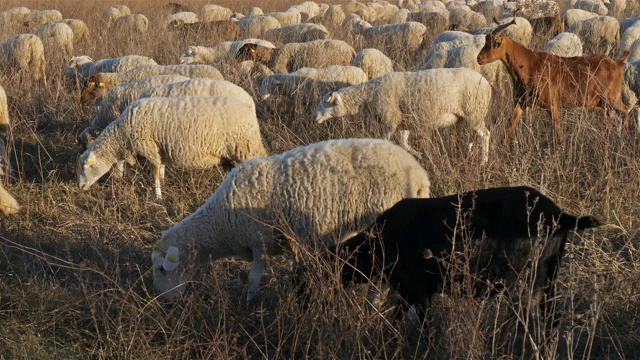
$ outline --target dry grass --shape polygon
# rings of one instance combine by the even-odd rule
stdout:
[[[308,306],[302,306],[296,295],[289,257],[271,257],[258,299],[248,304],[243,303],[248,263],[222,260],[202,268],[184,302],[168,307],[155,299],[150,274],[150,249],[162,231],[191,213],[214,191],[224,175],[220,170],[190,172],[168,169],[163,202],[155,202],[149,171],[141,170],[132,181],[110,179],[83,193],[76,188],[74,166],[79,152],[74,139],[91,119],[92,110],[79,106],[79,92],[66,90],[60,82],[64,64],[49,64],[50,86],[42,88],[15,77],[0,79],[9,96],[12,124],[11,155],[15,178],[5,184],[23,206],[21,214],[0,219],[0,359],[27,358],[391,358],[640,358],[640,297],[635,290],[640,283],[637,224],[640,190],[639,140],[636,127],[620,132],[604,124],[599,114],[579,110],[563,112],[564,141],[556,138],[547,113],[535,109],[514,133],[508,147],[501,142],[511,109],[508,104],[496,104],[490,127],[492,138],[489,165],[480,168],[479,147],[468,150],[469,141],[477,143],[476,135],[465,124],[441,131],[426,132],[417,125],[410,141],[424,156],[422,163],[431,175],[434,196],[492,186],[529,185],[539,188],[573,214],[591,214],[619,227],[573,237],[559,279],[556,307],[563,317],[551,333],[540,330],[540,323],[500,297],[490,301],[465,297],[438,296],[434,301],[433,320],[427,334],[409,321],[393,325],[388,304],[377,310],[366,304],[366,289],[344,291],[331,277],[310,275],[313,286]],[[149,34],[123,38],[100,30],[99,12],[108,5],[104,1],[54,0],[3,0],[1,10],[20,5],[34,9],[57,8],[68,18],[85,19],[93,32],[93,41],[76,45],[75,53],[99,58],[131,54],[150,55],[161,63],[174,63],[185,45],[159,29],[161,10],[156,1],[123,1],[135,12],[143,12],[152,20]],[[267,103],[258,100],[258,113],[267,147],[272,153],[330,138],[381,136],[379,128],[360,116],[333,120],[318,127],[310,121],[310,109],[275,99]],[[292,1],[251,2],[226,0],[219,3],[238,11],[257,4],[267,10],[286,9]],[[257,86],[245,79],[235,79],[255,95]],[[301,258],[320,266],[314,253]],[[0,29],[3,38],[22,29]],[[197,9],[206,1],[191,1],[192,8]]]

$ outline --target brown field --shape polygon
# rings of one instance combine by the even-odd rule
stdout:
[[[108,179],[83,192],[76,186],[75,163],[80,153],[75,137],[91,120],[94,109],[79,105],[79,91],[66,88],[61,81],[65,63],[47,63],[48,87],[38,86],[18,76],[0,78],[9,98],[12,132],[9,140],[13,177],[3,182],[24,208],[19,214],[0,218],[0,359],[130,358],[134,359],[231,358],[298,358],[337,359],[424,358],[510,358],[640,359],[640,243],[638,234],[640,211],[640,141],[634,121],[625,131],[606,125],[599,114],[585,110],[566,110],[562,112],[563,141],[555,134],[548,114],[534,109],[515,131],[508,146],[501,141],[512,109],[509,101],[497,100],[489,124],[492,137],[488,164],[480,167],[480,159],[476,135],[465,124],[438,131],[424,131],[416,123],[410,142],[423,155],[421,162],[431,177],[433,197],[493,186],[528,185],[540,189],[570,213],[596,216],[611,226],[572,237],[558,280],[556,307],[563,317],[551,332],[542,331],[540,321],[500,297],[490,300],[441,295],[435,299],[429,333],[423,334],[411,320],[394,325],[388,311],[394,302],[393,295],[379,311],[366,304],[366,289],[346,290],[322,276],[312,276],[313,291],[309,305],[302,307],[293,285],[290,256],[271,257],[258,298],[248,304],[244,301],[249,263],[229,259],[204,266],[184,301],[170,306],[156,300],[150,273],[150,250],[162,231],[191,213],[210,196],[225,175],[220,168],[197,172],[168,169],[161,202],[155,201],[150,170],[142,168],[133,179]],[[163,1],[2,0],[0,10],[22,5],[32,9],[59,9],[66,18],[82,18],[92,30],[92,41],[75,45],[74,54],[101,58],[132,54],[151,56],[162,64],[175,63],[186,45],[160,28]],[[281,99],[262,101],[255,97],[265,142],[270,154],[331,138],[380,137],[382,131],[363,117],[348,117],[317,125],[311,121],[311,108]],[[100,11],[119,2],[150,17],[149,33],[130,37],[101,31]],[[259,2],[223,0],[219,4],[240,12],[253,5],[268,11],[283,10],[296,2],[280,0]],[[257,84],[249,79],[227,78],[257,95]],[[0,30],[1,39],[26,30],[5,28]],[[206,1],[184,1],[197,12]],[[318,262],[313,254],[306,254],[305,261]]]

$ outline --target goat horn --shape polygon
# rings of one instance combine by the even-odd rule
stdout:
[[[516,24],[516,17],[517,9],[515,14],[514,12],[514,18],[509,22],[508,23],[497,26],[491,33],[491,35],[498,36],[508,27],[512,25]]]

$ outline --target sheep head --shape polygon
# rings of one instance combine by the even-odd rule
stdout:
[[[186,280],[187,276],[184,272],[187,256],[186,252],[182,251],[177,247],[172,245],[168,247],[168,242],[163,234],[163,237],[154,248],[151,258],[153,266],[152,270],[154,286],[160,298],[166,301],[174,301],[181,298],[186,288]]]
[[[273,49],[253,43],[246,43],[236,52],[235,58],[239,63],[245,61],[250,60],[266,64],[270,63],[273,53]]]
[[[340,117],[348,114],[347,110],[342,100],[342,96],[337,92],[330,92],[325,95],[320,103],[317,107],[315,111],[313,116],[313,120],[319,124],[323,122],[328,119],[335,117]]]
[[[84,89],[81,94],[80,101],[82,105],[86,106],[90,105],[100,98],[107,94],[109,90],[107,84],[96,76],[91,78],[87,81]]]
[[[113,164],[101,157],[95,155],[95,153],[91,150],[87,150],[81,155],[76,168],[78,184],[81,190],[86,190],[94,183],[110,170]]]

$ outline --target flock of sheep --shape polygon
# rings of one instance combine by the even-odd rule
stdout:
[[[366,228],[382,213],[404,198],[429,198],[430,178],[418,161],[422,155],[410,146],[409,122],[423,128],[444,128],[463,120],[480,136],[481,163],[489,161],[490,133],[487,123],[493,98],[498,94],[511,96],[512,76],[500,61],[480,65],[477,60],[488,35],[504,25],[502,35],[527,47],[537,37],[549,38],[543,50],[564,57],[601,53],[621,56],[629,51],[621,94],[627,106],[635,107],[640,89],[640,17],[617,20],[637,4],[619,0],[576,0],[562,14],[556,1],[401,0],[394,4],[382,1],[328,5],[307,1],[280,12],[265,13],[255,6],[240,14],[218,5],[207,4],[196,14],[181,4],[166,4],[173,12],[162,21],[165,30],[195,41],[208,38],[207,45],[196,42],[186,48],[174,64],[160,65],[154,59],[136,54],[98,60],[74,53],[74,43],[89,36],[90,28],[80,19],[64,19],[59,10],[32,10],[22,7],[0,12],[0,25],[21,23],[32,32],[9,37],[0,44],[0,73],[18,73],[47,87],[45,59],[67,60],[66,83],[82,88],[82,104],[98,106],[94,117],[77,137],[84,148],[76,167],[79,188],[87,189],[107,173],[124,177],[141,157],[152,166],[156,199],[162,199],[161,187],[166,165],[194,169],[221,166],[230,172],[210,198],[196,212],[163,233],[152,253],[154,283],[163,299],[179,298],[190,275],[185,271],[194,255],[204,260],[234,257],[252,261],[248,290],[249,300],[257,293],[266,257],[282,250],[272,225],[286,226],[296,239],[313,239],[311,246],[319,250]],[[276,97],[287,97],[315,111],[308,113],[318,124],[335,117],[359,114],[380,123],[385,139],[333,139],[270,155],[262,136],[256,107]],[[107,8],[102,14],[105,24],[116,32],[147,32],[149,19],[121,5]],[[225,78],[231,69],[259,82],[259,99]],[[0,210],[6,215],[20,211],[19,203],[0,185]],[[0,86],[0,124],[5,132],[11,127],[6,94]],[[0,163],[8,163],[7,151],[0,151]],[[397,134],[398,146],[389,141]],[[554,217],[560,210],[550,206]]]

